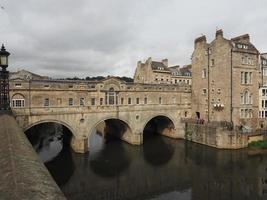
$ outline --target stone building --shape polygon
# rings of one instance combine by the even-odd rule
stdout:
[[[258,122],[259,100],[258,90],[260,81],[259,76],[260,69],[259,66],[259,52],[251,42],[248,34],[229,39],[224,38],[222,30],[218,30],[213,41],[208,43],[205,36],[201,36],[195,40],[194,50],[192,57],[192,113],[198,117],[210,122],[211,121],[223,121],[232,122],[234,126],[242,127],[249,130],[258,128]]]
[[[186,84],[191,85],[191,65],[187,65],[183,67],[181,67],[178,65],[169,67],[168,64],[168,59],[165,59],[160,62],[158,61],[153,61],[151,57],[150,57],[143,63],[140,61],[138,61],[134,76],[134,82],[137,83],[159,84]]]
[[[266,123],[267,115],[267,53],[263,53],[265,54],[261,54],[260,59],[260,64],[261,68],[260,75],[261,76],[260,79],[259,97],[259,112],[260,124],[261,128],[266,128],[267,126],[267,121]]]

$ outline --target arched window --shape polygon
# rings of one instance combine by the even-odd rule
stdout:
[[[115,93],[114,88],[110,88],[108,94],[109,105],[114,105],[115,103]]]
[[[24,108],[25,106],[25,99],[23,95],[21,94],[15,94],[14,96],[13,94],[12,101],[12,107],[15,108]]]

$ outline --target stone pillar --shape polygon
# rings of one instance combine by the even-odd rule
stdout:
[[[131,136],[130,141],[126,141],[133,145],[142,145],[143,143],[143,134],[137,133],[135,134],[131,134]]]
[[[88,138],[84,137],[85,138],[80,138],[72,137],[71,142],[71,146],[73,150],[77,153],[86,153],[88,150]]]

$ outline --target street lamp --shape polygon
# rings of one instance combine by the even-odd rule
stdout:
[[[1,69],[0,74],[0,111],[5,110],[10,110],[9,89],[9,71],[6,70],[8,66],[8,57],[10,54],[11,53],[7,52],[3,44],[2,45],[0,52],[0,65]]]

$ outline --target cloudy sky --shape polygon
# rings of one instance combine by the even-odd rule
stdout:
[[[120,75],[133,76],[137,61],[152,57],[154,61],[168,58],[171,65],[178,64],[182,65],[190,63],[190,57],[192,53],[194,39],[202,34],[207,35],[208,41],[212,40],[217,28],[223,28],[225,37],[230,38],[249,32],[252,41],[261,52],[267,52],[267,0],[225,0],[221,1],[211,0],[79,0],[0,0],[1,7],[0,12],[0,42],[5,43],[7,50],[11,52],[10,61],[10,71],[15,71],[19,69],[25,69],[40,74],[55,77],[72,77],[77,76],[82,77],[100,75]]]

